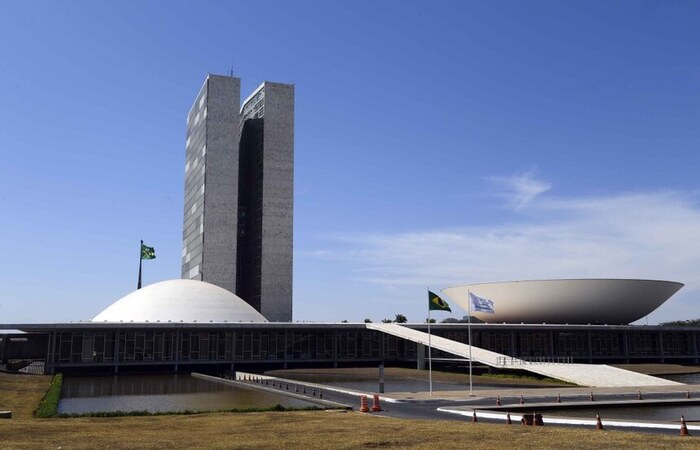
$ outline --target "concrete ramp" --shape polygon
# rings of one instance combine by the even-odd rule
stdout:
[[[629,387],[682,385],[683,384],[606,365],[587,364],[537,363],[530,362],[480,348],[471,345],[472,360],[493,367],[501,369],[517,369],[527,371],[579,385],[595,387]],[[366,328],[378,331],[428,346],[428,334],[423,332],[405,327],[398,324],[368,323]],[[433,348],[464,358],[469,358],[469,345],[432,335],[431,342]]]

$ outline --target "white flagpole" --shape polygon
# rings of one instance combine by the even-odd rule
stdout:
[[[432,381],[432,360],[431,356],[432,352],[431,347],[431,330],[430,325],[431,321],[430,304],[431,299],[430,298],[430,292],[428,287],[429,300],[428,305],[428,324],[429,346],[428,358],[429,360],[429,392],[432,397],[433,386]]]
[[[472,301],[470,292],[468,289],[468,329],[469,351],[469,395],[472,396],[472,359],[471,324],[471,303]]]

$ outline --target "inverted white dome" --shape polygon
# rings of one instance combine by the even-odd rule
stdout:
[[[678,282],[655,280],[616,279],[570,279],[566,280],[534,280],[507,282],[485,283],[451,287],[442,290],[467,312],[469,307],[469,292],[494,301],[494,313],[472,312],[472,315],[483,321],[491,323],[512,323],[593,324],[628,324],[639,319],[652,312],[685,285]]]
[[[177,279],[152,284],[128,294],[108,307],[91,320],[95,322],[182,322],[187,323],[200,322],[267,322],[266,318],[239,297],[221,287],[205,282],[193,280]]]

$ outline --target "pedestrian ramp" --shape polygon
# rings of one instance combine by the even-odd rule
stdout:
[[[554,363],[542,363],[526,361],[477,347],[471,345],[471,357],[472,361],[501,369],[515,369],[528,371],[540,375],[584,386],[597,387],[630,387],[683,385],[679,383],[602,364]],[[427,346],[429,346],[429,334],[394,323],[367,323],[366,328],[388,334]],[[430,339],[430,343],[433,348],[467,359],[470,357],[470,345],[458,342],[438,336],[432,335]]]

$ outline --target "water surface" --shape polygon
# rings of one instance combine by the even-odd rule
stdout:
[[[189,375],[121,375],[117,376],[85,377],[64,377],[61,399],[59,403],[59,413],[76,413],[130,411],[171,412],[190,410],[195,411],[210,411],[232,409],[259,408],[268,408],[280,404],[286,407],[300,407],[313,406],[313,403],[263,391],[236,387],[224,384],[196,378]]]
[[[578,408],[550,410],[542,412],[543,416],[571,417],[582,418],[595,419],[597,413],[604,419],[615,419],[635,421],[636,420],[656,422],[679,422],[682,414],[688,422],[700,423],[700,405],[688,405],[686,406],[645,406],[623,407],[597,407],[586,409]]]

